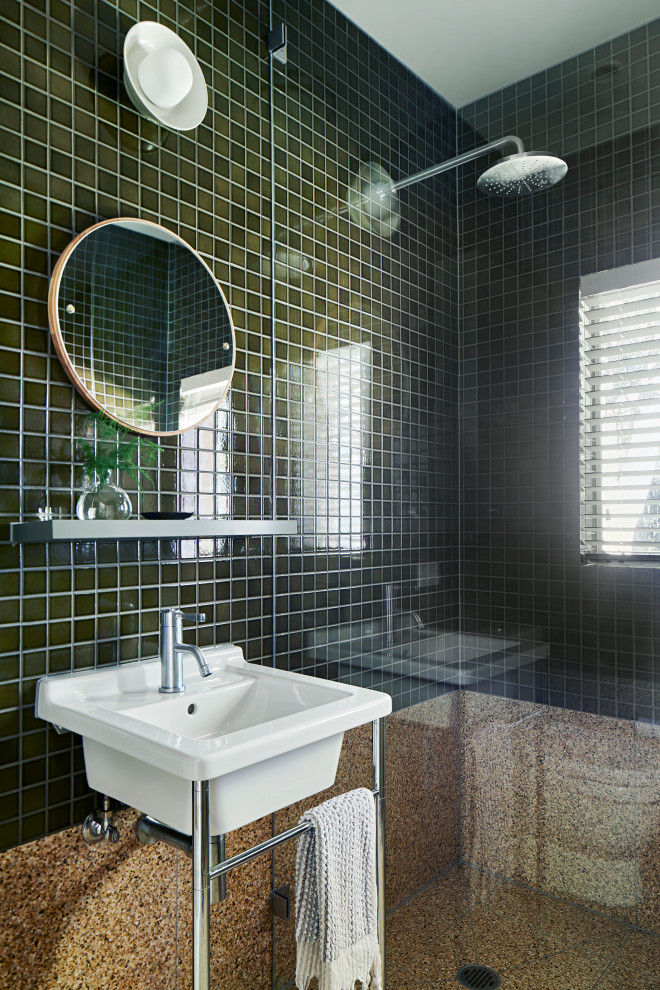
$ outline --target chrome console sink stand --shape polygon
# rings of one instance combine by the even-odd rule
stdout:
[[[238,867],[309,830],[309,824],[298,825],[228,859],[210,867],[211,846],[209,801],[210,781],[193,781],[192,790],[193,809],[192,816],[193,899],[193,990],[210,990],[210,922],[211,882]],[[373,791],[376,811],[376,871],[378,903],[378,932],[383,972],[385,973],[385,867],[384,853],[385,825],[384,719],[376,719],[372,724]]]

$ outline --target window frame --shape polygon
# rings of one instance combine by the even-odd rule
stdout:
[[[596,319],[590,320],[587,314],[596,310],[598,297],[603,297],[601,313],[606,311],[607,297],[620,293],[625,297],[618,303],[625,305],[634,298],[634,289],[657,284],[657,316],[649,321],[649,328],[652,332],[657,324],[657,354],[649,358],[649,363],[659,363],[656,373],[660,375],[660,257],[643,262],[582,276],[580,280],[579,299],[580,328],[579,333],[580,380],[579,389],[579,468],[580,560],[582,564],[611,564],[653,567],[660,567],[660,538],[654,552],[640,552],[632,549],[619,551],[602,549],[604,528],[602,523],[603,499],[597,499],[595,508],[591,507],[586,498],[587,492],[603,491],[603,474],[597,465],[603,463],[603,455],[606,445],[594,444],[594,433],[604,436],[605,430],[592,430],[595,424],[602,425],[606,420],[601,416],[589,417],[589,410],[604,409],[601,392],[599,406],[598,386],[604,383],[603,374],[593,375],[594,355],[598,355],[598,348],[594,342],[597,336],[589,329],[599,325]],[[620,330],[622,345],[629,346],[625,339],[626,334],[639,333],[639,328],[624,328]],[[635,546],[632,538],[629,547]],[[613,347],[611,342],[603,346]],[[660,450],[654,461],[660,458]]]

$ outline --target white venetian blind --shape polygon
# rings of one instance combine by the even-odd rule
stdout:
[[[584,557],[660,556],[660,259],[582,277],[580,289],[581,351],[581,550]]]

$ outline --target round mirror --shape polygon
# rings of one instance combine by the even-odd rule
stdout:
[[[138,433],[160,436],[178,434],[202,422],[214,412],[229,388],[235,364],[235,336],[230,312],[222,291],[206,263],[184,240],[156,223],[137,219],[112,219],[94,225],[71,242],[58,261],[51,280],[49,295],[49,321],[55,348],[67,374],[78,391],[95,408]]]

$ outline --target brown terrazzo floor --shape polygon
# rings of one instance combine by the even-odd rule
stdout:
[[[472,962],[489,966],[500,974],[504,990],[660,990],[660,936],[643,932],[624,923],[556,899],[507,880],[501,880],[473,867],[458,865],[390,914],[387,925],[387,990],[424,990],[431,987],[456,990],[460,985],[455,975],[460,967]]]

